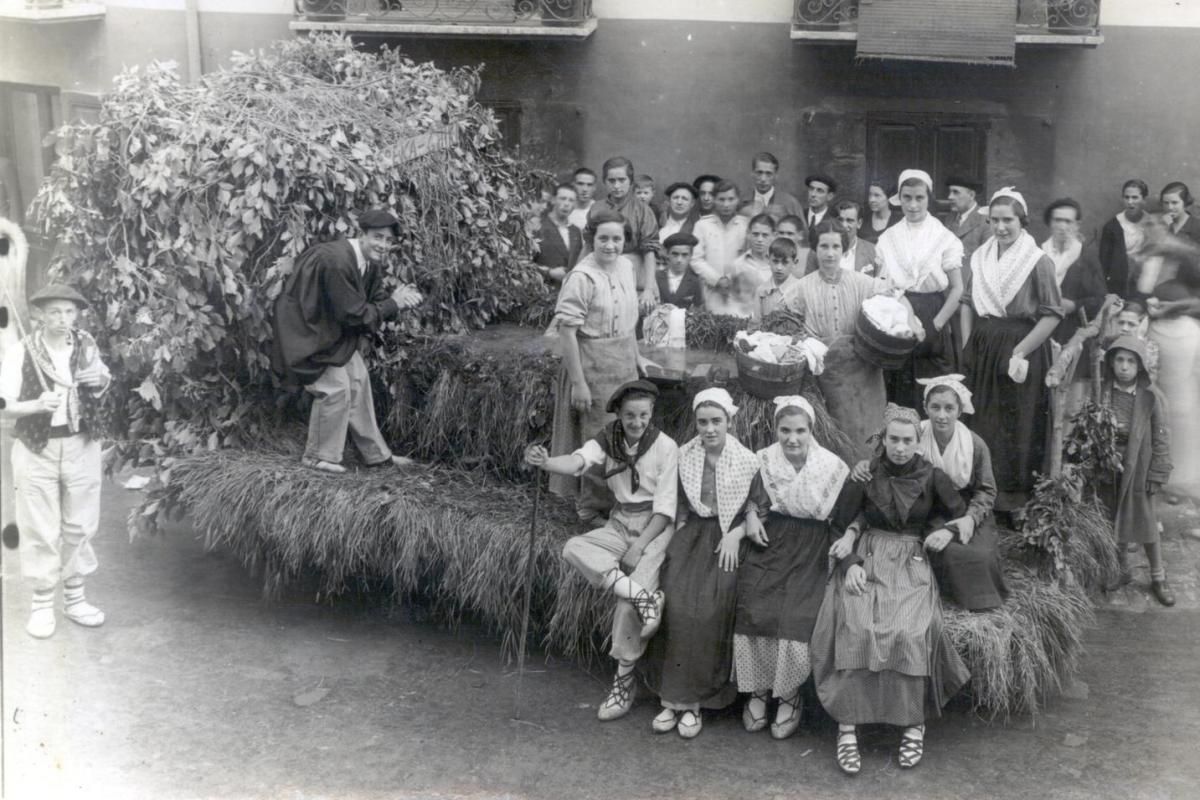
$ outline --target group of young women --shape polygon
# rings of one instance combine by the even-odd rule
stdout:
[[[728,433],[737,409],[725,389],[708,388],[693,398],[696,437],[657,459],[644,440],[653,406],[653,385],[639,380],[635,328],[641,301],[625,246],[629,225],[615,210],[592,212],[585,235],[591,251],[564,279],[555,315],[564,361],[556,408],[554,455],[532,447],[527,460],[557,474],[564,484],[591,480],[589,507],[580,511],[602,533],[573,538],[564,552],[594,586],[610,591],[619,601],[612,643],[619,670],[598,716],[615,720],[632,708],[637,663],[662,702],[652,729],[692,738],[702,730],[702,709],[724,707],[742,692],[745,729],[789,737],[801,722],[800,686],[811,676],[821,703],[838,722],[837,765],[850,774],[862,768],[855,726],[882,721],[903,728],[897,759],[902,767],[916,766],[923,754],[924,724],[967,680],[965,667],[942,633],[940,593],[975,612],[998,607],[1007,597],[992,511],[1005,512],[1016,525],[1044,456],[1052,336],[1065,316],[1098,309],[1106,292],[1078,241],[1079,205],[1068,198],[1051,204],[1044,214],[1053,236],[1039,246],[1028,231],[1028,205],[1012,187],[997,191],[985,209],[992,235],[971,253],[929,210],[933,181],[921,170],[905,170],[894,198],[903,218],[878,225],[879,290],[904,295],[923,329],[923,345],[888,384],[894,399],[912,398],[928,417],[893,402],[883,412],[874,456],[850,467],[813,438],[814,411],[803,397],[777,397],[772,421],[777,443],[754,454]],[[846,233],[826,222],[814,229],[821,244],[829,232],[844,245]],[[831,317],[816,294],[804,312],[815,320]],[[673,512],[660,492],[672,486]],[[655,429],[651,441],[671,440]]]

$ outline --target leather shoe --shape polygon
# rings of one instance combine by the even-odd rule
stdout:
[[[1165,579],[1160,581],[1152,581],[1150,585],[1151,592],[1162,605],[1170,608],[1176,604],[1176,598]]]

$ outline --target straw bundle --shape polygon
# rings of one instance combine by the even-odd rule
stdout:
[[[532,490],[529,485],[506,485],[473,473],[429,465],[413,470],[365,469],[333,476],[301,466],[294,455],[226,450],[179,460],[170,474],[169,501],[188,509],[208,548],[227,547],[253,572],[262,575],[266,598],[277,597],[281,589],[314,567],[319,575],[319,595],[328,599],[359,587],[387,582],[396,597],[421,596],[432,601],[437,617],[453,625],[469,614],[508,640],[521,626],[521,597],[526,566]],[[545,646],[571,656],[590,657],[607,632],[610,609],[599,593],[593,592],[559,556],[564,542],[578,530],[574,510],[553,496],[543,496],[536,550],[532,634]]]
[[[1060,689],[1064,681],[1076,670],[1084,632],[1095,623],[1091,602],[1082,588],[1043,580],[1034,569],[1009,564],[1005,576],[1012,595],[999,609],[976,614],[946,603],[944,615],[947,633],[971,672],[970,693],[975,708],[994,717],[1036,712],[1043,700]]]

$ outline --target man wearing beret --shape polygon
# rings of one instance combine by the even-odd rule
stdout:
[[[814,174],[806,177],[805,182],[808,192],[808,202],[809,208],[806,218],[806,226],[809,231],[814,230],[817,225],[826,218],[830,204],[836,195],[837,189],[837,182],[832,178],[823,174]]]
[[[303,464],[330,473],[345,473],[342,459],[348,430],[368,466],[410,464],[412,460],[392,454],[377,425],[367,367],[360,353],[363,337],[378,330],[401,310],[415,307],[423,298],[414,287],[402,284],[390,293],[384,288],[382,265],[399,235],[400,222],[389,211],[374,209],[359,216],[360,237],[317,244],[300,254],[275,303],[273,367],[286,386],[300,385],[314,397]]]
[[[52,283],[29,299],[39,323],[30,335],[7,351],[0,367],[0,391],[5,415],[15,419],[12,470],[22,572],[35,588],[26,632],[38,639],[50,637],[56,629],[55,597],[59,583],[63,585],[65,617],[87,628],[102,625],[106,615],[84,599],[84,577],[98,568],[91,541],[98,529],[102,467],[100,438],[103,426],[100,399],[112,379],[91,336],[74,328],[79,314],[88,304],[73,287]]]

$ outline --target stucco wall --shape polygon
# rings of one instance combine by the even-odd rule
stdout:
[[[561,170],[582,162],[596,167],[607,156],[623,152],[664,182],[711,170],[746,183],[748,154],[770,148],[784,161],[781,182],[794,188],[807,170],[828,169],[859,193],[867,176],[862,158],[867,114],[885,110],[974,113],[990,120],[987,184],[1018,183],[1037,206],[1059,193],[1075,194],[1097,222],[1115,209],[1120,181],[1136,174],[1155,187],[1177,177],[1200,185],[1200,172],[1193,157],[1200,84],[1183,76],[1200,74],[1200,28],[1105,26],[1105,43],[1096,49],[1019,47],[1016,69],[909,64],[854,63],[852,46],[813,46],[790,41],[786,22],[675,21],[602,18],[598,30],[585,41],[390,39],[414,58],[450,65],[486,62],[483,98],[521,107],[524,144]],[[83,92],[102,92],[122,66],[159,58],[186,62],[183,2],[123,1],[111,4],[104,22],[61,25],[0,24],[0,81],[51,85]],[[259,0],[232,14],[227,4],[204,0],[199,17],[203,67],[211,70],[227,62],[230,51],[264,46],[273,39],[291,36],[279,0]],[[777,14],[778,0],[758,0],[758,6],[730,6],[744,14]],[[620,2],[604,0],[596,10],[621,10]],[[364,46],[378,46],[384,39],[367,38]],[[722,16],[711,1],[708,16]]]

